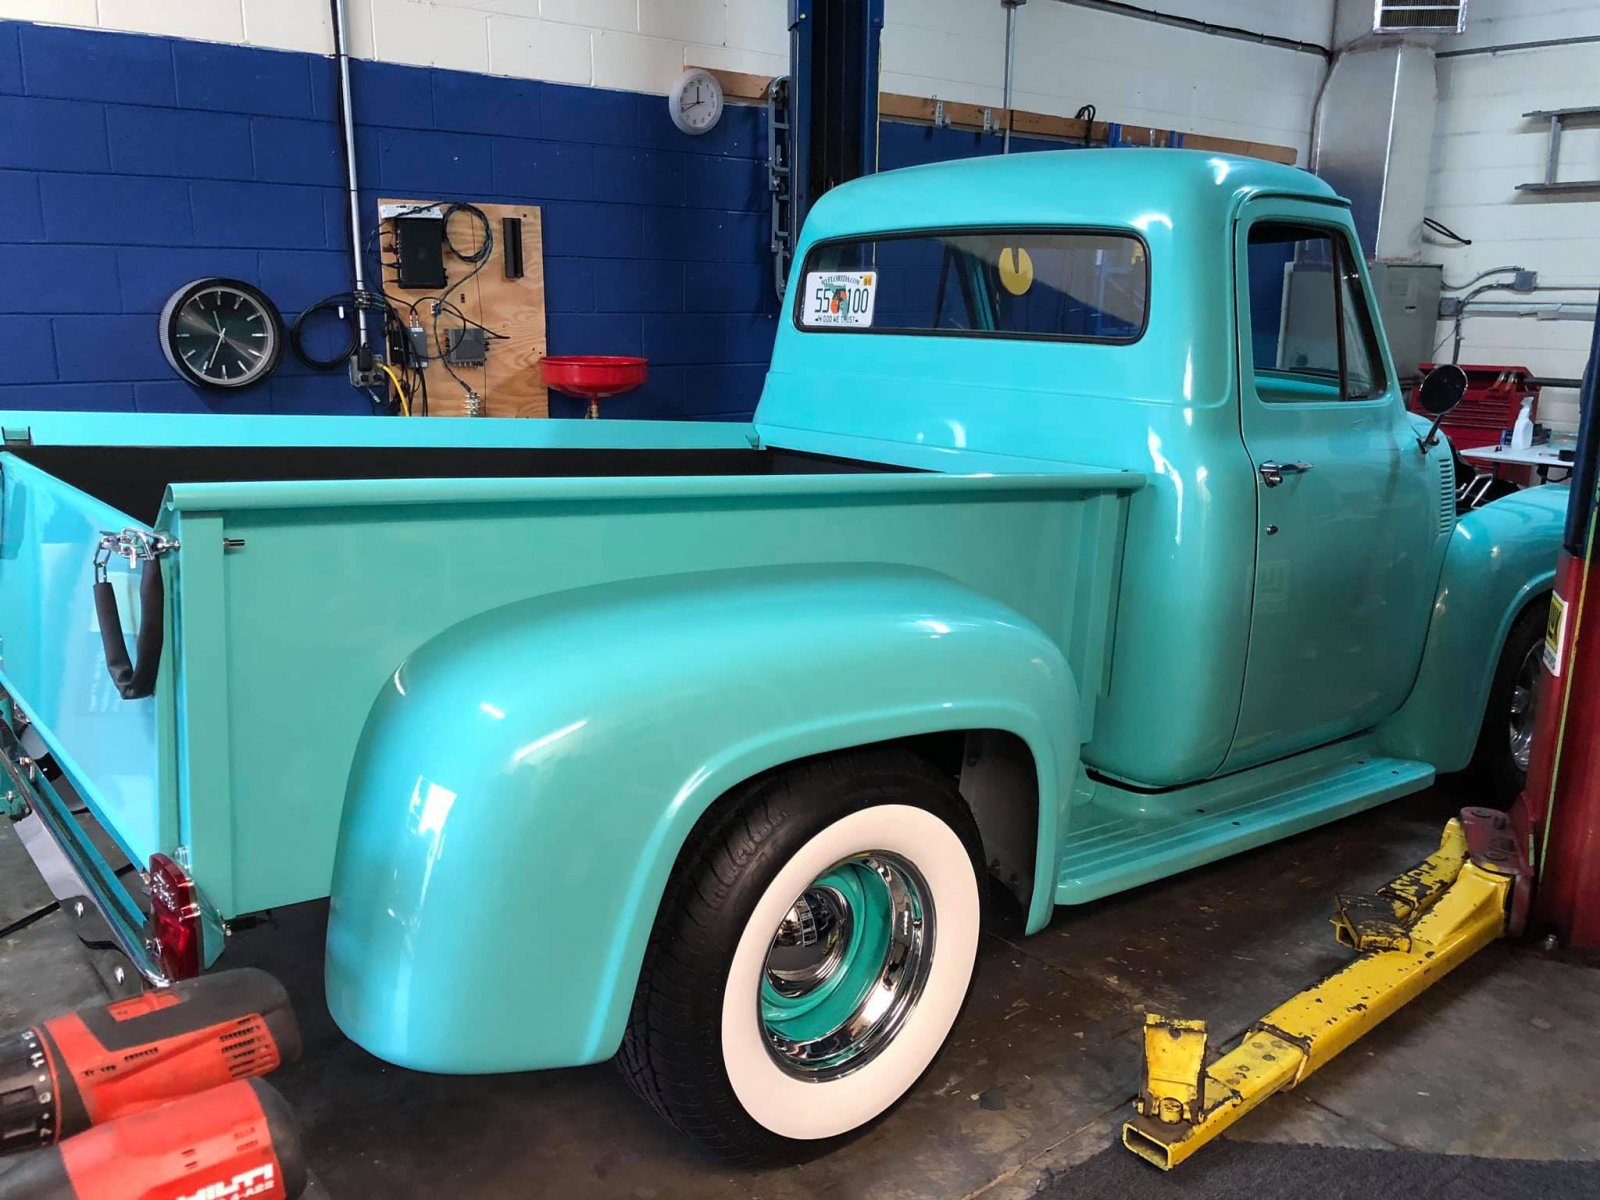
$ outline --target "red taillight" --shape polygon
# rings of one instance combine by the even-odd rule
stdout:
[[[149,864],[150,913],[146,928],[147,937],[159,958],[164,973],[172,980],[197,977],[201,970],[201,912],[194,883],[179,865],[165,854],[152,855]]]

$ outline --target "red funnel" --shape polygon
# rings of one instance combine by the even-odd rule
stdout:
[[[648,360],[638,357],[614,356],[555,356],[542,359],[544,381],[549,388],[589,401],[588,417],[599,417],[599,400],[628,392],[644,383],[648,376]]]

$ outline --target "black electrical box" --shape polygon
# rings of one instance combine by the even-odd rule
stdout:
[[[398,217],[394,220],[398,281],[401,289],[439,289],[446,285],[446,275],[443,257],[443,221],[437,217]]]
[[[487,353],[487,338],[483,328],[464,326],[460,328],[453,328],[445,330],[445,362],[457,365],[479,366],[485,364]]]
[[[503,246],[505,277],[509,279],[521,278],[524,273],[524,265],[521,218],[505,217],[503,221]]]

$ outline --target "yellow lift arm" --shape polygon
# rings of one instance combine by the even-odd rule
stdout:
[[[1296,1086],[1394,1012],[1506,930],[1513,894],[1524,874],[1503,814],[1472,808],[1462,813],[1475,830],[1471,848],[1461,819],[1448,822],[1438,851],[1369,897],[1339,898],[1334,923],[1338,940],[1360,952],[1360,957],[1322,982],[1288,1000],[1251,1027],[1237,1047],[1206,1068],[1206,1023],[1146,1015],[1143,1076],[1135,1117],[1123,1126],[1123,1145],[1163,1169],[1173,1168],[1276,1092]]]

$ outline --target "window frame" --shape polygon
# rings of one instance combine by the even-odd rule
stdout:
[[[1147,333],[1151,318],[1153,274],[1150,245],[1141,232],[1131,228],[1073,225],[1002,225],[996,226],[943,227],[850,234],[821,239],[808,246],[796,278],[795,296],[790,305],[791,320],[796,330],[804,334],[839,334],[944,338],[1100,345],[1122,347],[1137,344]],[[1132,241],[1141,248],[1144,271],[1144,302],[1140,325],[1132,336],[1120,338],[1065,334],[948,329],[854,328],[845,326],[811,327],[802,322],[804,279],[811,272],[813,256],[832,246],[902,240],[920,240],[972,236],[1029,234],[1062,235],[1099,235]]]
[[[1236,264],[1236,277],[1243,285],[1245,302],[1238,316],[1237,343],[1241,348],[1254,345],[1254,325],[1249,316],[1250,278],[1249,260],[1250,236],[1260,225],[1283,226],[1327,237],[1333,244],[1332,280],[1334,285],[1333,317],[1337,336],[1337,398],[1332,400],[1268,400],[1262,396],[1255,378],[1264,370],[1287,376],[1298,374],[1294,370],[1257,366],[1253,350],[1249,357],[1252,389],[1258,402],[1273,407],[1363,405],[1388,401],[1391,388],[1390,372],[1375,319],[1372,295],[1360,269],[1360,259],[1355,256],[1349,230],[1336,222],[1318,221],[1304,216],[1263,213],[1254,216],[1243,229],[1244,260]],[[1345,338],[1345,292],[1342,284],[1347,277],[1361,300],[1356,317],[1367,343],[1368,359],[1374,374],[1372,389],[1359,395],[1349,395],[1349,351]],[[1302,371],[1301,376],[1314,377],[1318,372]]]

